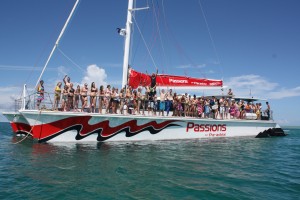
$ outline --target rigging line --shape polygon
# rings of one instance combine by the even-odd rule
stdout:
[[[134,44],[134,40],[132,39],[131,38],[130,44],[128,62],[128,64],[129,66],[132,61],[132,57],[133,57],[131,50],[133,49]],[[133,38],[135,33],[135,30],[133,25],[131,25],[131,34],[130,32],[131,36],[129,37]],[[133,8],[137,8],[136,7],[137,2],[135,1],[133,1]],[[135,13],[137,12],[131,12],[132,16],[135,16]],[[124,39],[124,47],[125,49],[125,44],[126,42]]]
[[[152,0],[153,8],[155,9],[153,9],[155,21],[156,21],[157,30],[159,37],[161,45],[163,52],[163,58],[166,58],[165,57],[165,50],[163,44],[160,30],[159,25],[158,18],[158,14],[156,13],[156,9],[154,5],[154,0]],[[158,10],[159,12],[159,8],[157,3]],[[163,83],[163,79],[161,79],[162,81]],[[161,59],[163,60],[165,59],[163,59]]]
[[[153,12],[152,14],[152,21],[150,22],[153,22],[152,27],[152,32],[150,44],[150,47],[149,48],[151,52],[155,46],[157,40],[158,34],[158,33],[155,28],[154,17]],[[148,60],[149,54],[148,54],[144,56],[143,62],[146,63],[147,58]],[[154,8],[154,5],[153,6]]]
[[[79,69],[83,71],[84,73],[85,71],[85,70],[77,64],[70,58],[65,54],[64,54],[60,48],[58,47],[57,46],[58,51],[66,58]]]
[[[194,62],[186,53],[180,44],[177,40],[173,32],[172,31],[172,30],[167,22],[166,18],[165,21],[165,27],[167,31],[168,32],[170,37],[166,37],[171,41],[172,39],[172,43],[179,54],[181,56],[185,59],[189,61],[193,67],[196,67],[197,66]],[[204,73],[203,74],[202,70],[199,70],[202,76],[205,77],[206,77]]]
[[[167,29],[167,23],[165,10],[164,5],[164,0],[162,0],[162,8],[164,24],[166,31]],[[170,60],[168,59],[170,58],[166,59],[166,66],[167,64],[166,68],[168,69],[170,65]],[[170,44],[170,39],[168,34],[166,34],[167,42],[167,44]]]
[[[56,29],[54,27],[53,29],[42,49],[40,53],[36,59],[34,63],[33,68],[29,75],[28,75],[26,80],[25,83],[28,83],[29,79],[31,79],[32,75],[34,70],[41,70],[38,68],[38,64],[42,59],[42,57],[45,53],[47,49],[50,45],[52,43],[52,39],[50,38],[53,38],[56,33]],[[68,7],[68,4],[66,4],[61,10],[58,15],[59,17],[60,15],[59,19],[63,19],[63,12],[64,14]],[[57,22],[55,27],[58,27],[58,23]],[[53,26],[53,23],[52,24]]]
[[[201,5],[201,0],[199,0],[198,3],[200,7],[205,23],[210,37],[210,39],[212,43],[212,45],[216,55],[218,64],[220,66],[220,61],[219,56],[217,51],[216,46],[211,33],[207,20],[206,16],[203,10],[202,3]],[[223,76],[223,71],[221,67],[220,67],[222,76]]]
[[[144,43],[149,54],[154,65],[156,69],[158,69],[156,64],[149,49],[147,44],[139,27],[135,18],[135,16],[132,16],[135,22],[137,28],[139,32]]]
[[[132,63],[133,63],[137,54],[138,48],[139,50],[140,42],[140,37],[139,40],[137,42],[137,47],[135,49],[133,54],[132,55]],[[149,13],[148,11],[147,13],[144,17],[143,20],[142,31],[144,29],[146,22],[147,19],[149,15],[148,13]],[[132,29],[134,29],[134,26],[132,26]],[[147,5],[149,8],[148,4]]]
[[[165,58],[166,56],[165,52],[165,48],[164,48],[161,34],[160,27],[159,29],[158,14],[156,12],[155,6],[154,9],[153,9],[156,22],[157,27],[160,40],[163,53],[163,57]],[[152,0],[153,4],[154,6],[154,4],[153,0]],[[159,11],[159,8],[158,9]]]

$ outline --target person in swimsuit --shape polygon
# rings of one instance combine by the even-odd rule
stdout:
[[[110,103],[111,98],[111,94],[112,94],[111,90],[111,86],[109,85],[107,85],[107,87],[105,91],[105,108],[106,112],[104,113],[108,114],[109,112],[109,110],[111,106],[111,101]]]
[[[269,121],[270,119],[270,112],[271,110],[269,102],[266,102],[267,109],[265,111],[267,115],[268,119]]]
[[[118,110],[120,102],[120,95],[117,87],[115,90],[114,100],[115,104],[114,113],[117,114],[118,114],[117,110]]]
[[[54,96],[54,103],[53,110],[58,110],[58,106],[60,101],[61,95],[61,91],[62,93],[61,89],[62,83],[60,82],[58,82],[54,90],[55,95]]]
[[[77,113],[79,105],[80,91],[80,87],[78,84],[74,94],[75,98],[74,96],[74,108]]]
[[[225,100],[223,96],[219,101],[220,110],[219,113],[220,111],[220,116],[222,120],[224,119],[225,109]]]
[[[95,112],[96,102],[96,96],[98,91],[96,87],[94,82],[93,81],[91,85],[90,96],[90,110],[93,114]]]
[[[169,90],[166,95],[166,106],[167,116],[168,116],[171,109],[171,106],[173,102],[173,98],[172,89],[169,89]]]
[[[99,104],[98,102],[99,106],[98,112],[101,114],[102,114],[102,111],[104,103],[104,97],[105,93],[104,92],[104,88],[102,84],[99,89]]]
[[[123,87],[120,91],[119,95],[120,103],[120,107],[119,105],[120,110],[120,114],[124,114],[124,110],[125,100],[125,92],[123,91],[125,91]]]
[[[116,89],[113,87],[111,93],[110,106],[111,104],[111,113],[113,113],[114,115],[115,107],[116,107],[115,102]]]
[[[125,104],[127,108],[127,113],[129,113],[129,108],[132,108],[133,103],[132,100],[132,90],[131,86],[128,86],[126,90],[126,97],[125,95],[126,100],[126,104]]]
[[[133,90],[132,100],[133,106],[132,113],[130,114],[136,114],[137,113],[138,105],[138,100],[137,91],[135,90]]]
[[[204,106],[204,102],[202,98],[198,98],[197,105],[197,113],[199,118],[203,117]]]
[[[64,111],[67,111],[68,103],[68,87],[69,86],[65,85],[63,90],[62,93],[62,106],[61,104],[62,108],[60,108]]]
[[[164,116],[165,105],[165,101],[166,97],[165,91],[163,88],[160,92],[160,99],[159,110],[159,114],[158,114],[159,116],[161,112],[162,116]]]
[[[75,91],[73,87],[73,83],[70,83],[70,85],[68,89],[68,110],[70,110],[74,108],[74,95]]]
[[[140,111],[141,106],[142,102],[142,89],[140,88],[138,88],[137,95],[137,114],[141,114]]]
[[[42,80],[40,80],[40,82],[38,86],[37,87],[37,109],[40,109],[40,105],[42,101],[44,98],[44,85],[43,87],[44,81]]]
[[[87,105],[88,98],[87,96],[88,90],[88,86],[86,82],[82,88],[81,87],[81,91],[80,95],[81,93],[81,97],[82,105],[81,111],[82,113]]]
[[[173,115],[171,116],[178,116],[178,107],[179,101],[176,91],[173,95]]]
[[[70,81],[70,77],[67,76],[69,75],[65,75],[65,77],[63,79],[64,84],[69,88],[71,83]]]
[[[240,119],[244,119],[245,109],[245,105],[243,100],[242,99],[239,105],[240,107]]]
[[[230,90],[229,88],[228,95],[233,96],[233,93],[231,88]]]

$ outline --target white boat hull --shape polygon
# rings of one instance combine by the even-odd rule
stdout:
[[[103,115],[90,113],[70,112],[38,111],[34,111],[27,110],[21,112],[31,126],[33,137],[40,142],[67,142],[90,141],[128,141],[151,140],[165,140],[188,139],[203,138],[222,137],[255,136],[266,130],[279,127],[274,121],[250,120],[220,120],[208,119],[169,117],[155,117],[135,115]]]

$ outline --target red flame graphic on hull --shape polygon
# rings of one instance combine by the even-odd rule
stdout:
[[[91,125],[88,123],[92,116],[80,116],[76,117],[71,117],[53,122],[34,126],[32,131],[33,137],[39,140],[39,142],[45,142],[62,134],[70,130],[77,130],[76,140],[80,140],[94,133],[98,133],[97,141],[104,141],[116,135],[121,132],[126,131],[126,137],[131,137],[141,132],[148,130],[151,134],[155,134],[170,126],[180,126],[177,124],[173,124],[173,122],[178,122],[178,120],[167,120],[160,123],[153,121],[148,122],[142,125],[137,125],[137,120],[135,119],[126,122],[114,127],[109,127],[109,120],[102,121],[98,123]],[[113,121],[118,118],[112,118]]]
[[[23,123],[19,122],[12,122],[10,123],[12,128],[12,129],[14,133],[19,134],[28,134],[30,132],[31,128],[32,127],[28,124]]]

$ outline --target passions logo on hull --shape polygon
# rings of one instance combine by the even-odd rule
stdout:
[[[226,124],[197,124],[192,122],[189,122],[187,123],[186,132],[192,131],[195,132],[226,132],[227,129]]]

